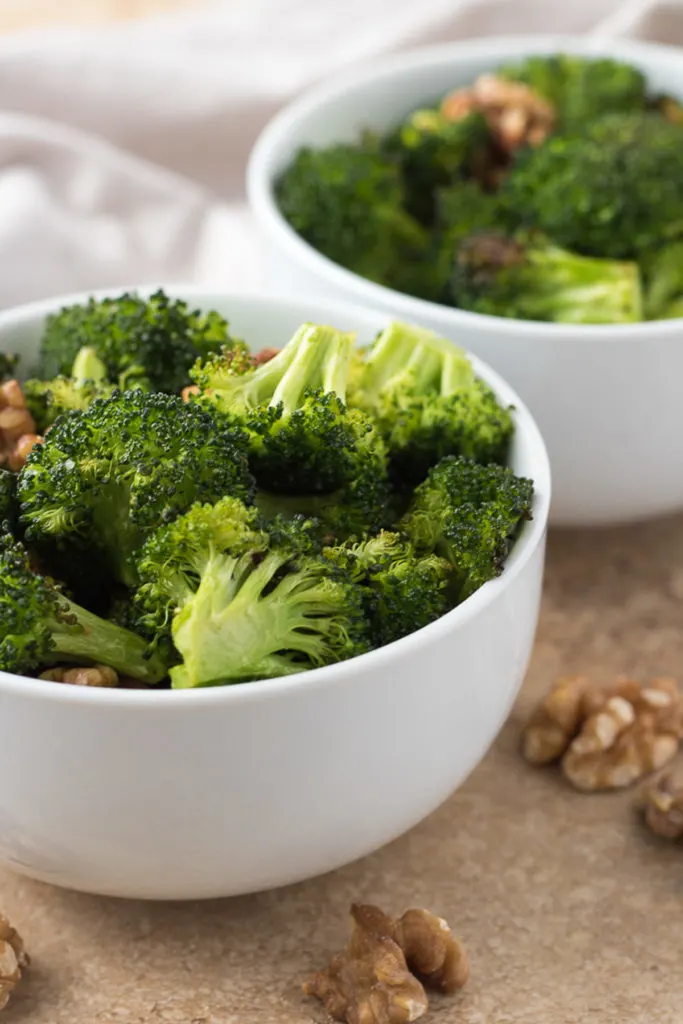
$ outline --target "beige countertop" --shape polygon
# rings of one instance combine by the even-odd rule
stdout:
[[[632,794],[587,796],[572,791],[555,772],[529,769],[518,757],[519,726],[534,699],[558,673],[579,670],[607,676],[623,672],[646,678],[658,674],[680,675],[683,662],[683,518],[638,528],[551,538],[542,622],[529,679],[512,717],[492,751],[459,792],[419,828],[379,853],[332,875],[282,891],[208,904],[162,905],[112,901],[73,894],[0,873],[0,905],[23,934],[35,964],[4,1015],[4,1024],[297,1024],[325,1019],[317,1004],[309,1004],[299,995],[299,982],[346,940],[348,904],[353,900],[372,901],[395,913],[410,905],[424,905],[447,917],[466,942],[472,961],[472,978],[460,998],[433,1003],[425,1024],[681,1024],[683,1020],[683,847],[648,837],[631,808]]]

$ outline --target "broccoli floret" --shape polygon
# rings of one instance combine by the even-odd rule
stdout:
[[[194,377],[201,390],[200,403],[213,405],[245,426],[251,438],[251,466],[260,489],[294,499],[291,507],[304,515],[338,519],[340,505],[352,516],[347,524],[349,531],[382,526],[388,490],[386,452],[370,417],[345,405],[349,369],[354,347],[354,335],[330,327],[304,324],[283,349],[265,364],[236,374],[231,364],[213,360],[194,369]]]
[[[108,382],[120,388],[139,386],[154,391],[177,393],[187,384],[190,368],[198,358],[205,358],[231,342],[227,322],[216,312],[203,313],[190,309],[184,301],[171,299],[160,289],[147,300],[127,292],[116,298],[91,299],[85,304],[66,307],[47,318],[41,348],[40,376],[46,380],[69,375],[79,350],[84,347],[92,348],[105,365]]]
[[[170,671],[173,688],[183,688],[216,685],[282,676],[355,656],[370,648],[362,608],[362,590],[341,572],[335,574],[323,559],[300,552],[298,545],[281,536],[274,540],[259,528],[254,513],[234,499],[225,499],[212,506],[196,506],[173,523],[162,528],[147,541],[138,564],[142,586],[138,595],[143,623],[164,631],[170,619],[172,639],[183,661]]]
[[[399,525],[419,555],[434,553],[446,560],[454,567],[460,601],[470,595],[487,581],[501,574],[508,554],[523,520],[532,518],[533,484],[531,480],[518,477],[508,468],[491,464],[484,466],[462,457],[448,456],[432,469],[427,479],[415,490],[411,506]]]
[[[390,452],[392,475],[398,485],[412,485],[423,479],[430,468],[447,454],[465,455],[481,462],[502,462],[506,460],[513,427],[510,411],[500,405],[493,391],[477,377],[465,352],[449,341],[426,329],[395,321],[379,335],[366,357],[363,373],[357,381],[350,400],[374,418]]]
[[[160,682],[167,674],[166,666],[159,656],[149,651],[147,643],[134,633],[96,616],[68,600],[50,580],[31,571],[26,550],[6,535],[0,542],[0,670],[23,675],[32,673],[46,665],[67,661],[100,663],[109,666],[124,675],[152,684]]]
[[[18,514],[18,507],[16,493],[16,484],[17,478],[15,474],[0,468],[0,533],[4,532],[5,529],[14,530],[16,525]]]
[[[365,615],[370,624],[374,646],[383,646],[422,628],[449,611],[449,585],[453,572],[451,564],[435,555],[416,556],[411,546],[396,533],[386,531],[359,543],[329,547],[324,550],[325,558],[351,575],[353,579],[363,587],[365,598]]]
[[[435,212],[435,191],[458,180],[482,173],[492,161],[491,148],[491,133],[485,118],[479,113],[473,113],[457,121],[449,120],[437,109],[419,109],[390,133],[384,143],[384,149],[388,157],[400,167],[405,189],[407,211],[427,226],[433,223]]]
[[[682,315],[679,311],[683,304],[683,240],[665,247],[643,261],[643,272],[645,280],[645,310],[647,319],[667,319]]]
[[[98,397],[109,397],[115,388],[106,381],[106,368],[92,348],[82,348],[77,355],[72,368],[70,376],[60,376],[48,381],[29,379],[22,386],[27,406],[34,418],[39,433],[43,434],[56,420],[62,413],[75,410],[84,410]]]
[[[505,199],[522,223],[539,228],[559,245],[583,254],[618,260],[639,258],[642,254],[683,235],[683,126],[669,122],[655,112],[611,114],[586,126],[583,134],[571,137],[554,136],[519,160],[503,187]]]
[[[19,477],[18,492],[27,538],[57,549],[99,551],[115,579],[127,585],[135,584],[130,558],[149,532],[187,510],[196,500],[215,500],[227,494],[250,500],[253,482],[248,470],[246,437],[241,430],[226,423],[218,412],[186,403],[179,397],[133,390],[114,393],[110,399],[97,399],[84,411],[62,415],[46,436],[44,444],[33,448]]]
[[[427,236],[420,224],[404,210],[404,193],[399,168],[379,153],[376,148],[358,145],[335,145],[322,150],[302,149],[277,183],[277,196],[281,212],[293,229],[315,248],[333,261],[371,280],[397,286],[404,272],[405,264],[421,258],[427,244]]]
[[[647,83],[644,74],[634,67],[609,58],[590,58],[566,54],[529,56],[521,63],[504,67],[497,73],[502,77],[528,85],[555,108],[559,130],[564,132],[583,131],[587,123],[609,112],[627,112],[644,110],[646,102]]]
[[[0,352],[0,383],[2,383],[6,380],[14,379],[16,375],[16,371],[19,360],[16,355]]]
[[[642,301],[640,275],[637,263],[582,256],[559,247],[538,233],[518,233],[510,238],[493,232],[472,236],[461,244],[457,252],[451,280],[451,292],[454,304],[461,308],[485,314],[520,319],[572,323],[626,323],[642,320]]]

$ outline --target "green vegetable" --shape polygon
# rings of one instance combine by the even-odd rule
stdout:
[[[369,649],[362,604],[362,590],[341,571],[333,572],[324,560],[301,552],[298,546],[279,536],[274,542],[259,526],[253,512],[234,499],[225,499],[212,506],[196,506],[169,526],[163,527],[147,541],[138,565],[142,586],[138,596],[144,624],[164,630],[170,620],[173,642],[183,662],[170,670],[173,688],[210,686],[285,675],[348,658]]]
[[[113,578],[129,586],[136,582],[130,558],[151,531],[188,509],[195,501],[216,500],[227,493],[250,500],[253,484],[247,465],[247,441],[242,431],[226,423],[220,414],[183,402],[181,398],[133,390],[94,401],[87,410],[61,416],[46,436],[44,445],[34,447],[19,478],[18,494],[28,538],[51,549],[73,551],[76,564],[88,559],[90,551],[100,552]]]
[[[90,299],[88,303],[67,307],[47,318],[41,349],[40,376],[45,380],[69,375],[79,350],[85,347],[93,349],[106,368],[107,380],[121,389],[138,386],[151,391],[178,392],[188,383],[189,370],[198,358],[204,358],[231,343],[227,321],[216,312],[202,313],[190,309],[184,301],[171,299],[160,289],[147,300],[127,292],[116,298]]]
[[[104,664],[129,677],[151,684],[160,682],[167,675],[167,668],[158,655],[149,652],[147,643],[134,633],[102,619],[68,600],[51,581],[32,572],[26,550],[7,535],[0,540],[0,671],[26,675],[58,662],[95,663]]]
[[[6,470],[0,468],[0,534],[8,529],[13,530],[16,524],[18,514],[18,510],[16,494],[16,475]]]
[[[510,411],[501,406],[492,390],[477,377],[465,352],[447,340],[426,329],[395,321],[381,333],[366,356],[362,371],[357,377],[350,401],[374,418],[388,448],[394,479],[404,484],[413,485],[424,477],[430,468],[443,457],[450,454],[465,455],[483,463],[506,461],[513,427]]]
[[[83,348],[78,352],[69,376],[60,376],[48,381],[30,379],[23,384],[22,388],[27,406],[34,418],[39,433],[43,434],[63,412],[86,409],[96,397],[109,397],[114,390],[113,386],[106,382],[106,369],[93,348]]]
[[[587,255],[618,260],[632,259],[683,235],[683,126],[671,123],[657,114],[656,113],[610,114],[588,125],[582,134],[572,137],[555,136],[519,160],[503,188],[506,200],[519,220],[543,230],[559,245]]]
[[[645,299],[645,311],[648,319],[666,319],[683,315],[683,243],[682,239],[654,253],[650,258],[643,261],[643,267],[646,284]]]
[[[349,409],[345,403],[355,336],[327,326],[303,325],[274,358],[259,367],[235,374],[231,363],[215,359],[194,368],[194,378],[202,393],[201,404],[214,406],[244,427],[250,436],[251,466],[260,489],[292,499],[292,511],[323,518],[333,529],[342,528],[338,509],[343,506],[349,532],[381,526],[388,496],[387,465],[385,449],[371,419],[357,409]]]
[[[561,131],[583,133],[587,123],[609,112],[628,112],[644,110],[646,102],[646,80],[644,74],[634,67],[609,58],[589,58],[566,54],[534,55],[517,64],[505,66],[498,72],[502,77],[528,85],[555,108]]]
[[[492,161],[491,146],[491,133],[484,116],[476,112],[458,121],[450,121],[437,109],[421,109],[416,111],[389,135],[384,145],[385,152],[400,168],[405,188],[406,210],[427,226],[434,221],[436,191],[458,180],[483,172]]]
[[[335,262],[365,277],[384,283],[400,282],[406,262],[422,258],[427,244],[427,236],[422,227],[404,208],[404,189],[399,168],[371,147],[348,145],[335,145],[322,150],[302,149],[278,182],[277,195],[281,210],[295,231],[314,247]]]
[[[533,485],[530,480],[518,477],[509,469],[495,465],[484,466],[462,457],[448,456],[432,469],[426,480],[415,490],[410,508],[399,525],[418,553],[435,553],[453,566],[460,600],[472,594],[485,583],[499,575],[523,521],[532,517]]]
[[[568,323],[628,323],[643,320],[640,274],[636,263],[582,256],[561,248],[537,233],[520,233],[509,238],[492,232],[472,235],[458,248],[450,286],[455,304],[464,309],[497,316]]]
[[[410,545],[396,533],[383,532],[360,543],[350,543],[325,549],[324,554],[326,559],[345,570],[364,590],[365,616],[369,623],[374,646],[383,646],[422,628],[446,613],[450,607],[449,585],[452,575],[452,568],[448,562],[434,555],[417,556]]]
[[[15,378],[17,366],[19,361],[16,355],[0,352],[0,384],[6,380]]]

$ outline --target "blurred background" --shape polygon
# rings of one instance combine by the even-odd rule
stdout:
[[[630,36],[673,43],[683,43],[683,6],[676,0],[435,0],[253,0],[0,0],[0,307],[72,290],[140,283],[195,281],[230,288],[259,287],[258,255],[244,198],[244,172],[248,154],[260,130],[277,109],[306,87],[349,64],[415,45],[482,35],[534,32]]]

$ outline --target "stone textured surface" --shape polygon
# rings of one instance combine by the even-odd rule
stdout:
[[[532,703],[556,674],[578,670],[607,676],[624,671],[645,678],[658,674],[680,674],[683,663],[683,518],[641,527],[582,535],[558,534],[551,538],[542,623],[529,678],[512,717],[489,756],[451,800],[413,832],[377,854],[336,874],[282,891],[210,904],[154,905],[102,900],[53,889],[0,873],[0,905],[23,934],[35,965],[4,1016],[6,1024],[296,1024],[325,1019],[315,1004],[307,1004],[299,995],[299,982],[345,940],[347,907],[352,900],[373,901],[395,913],[417,903],[444,914],[467,944],[472,963],[471,981],[462,995],[450,1001],[433,1000],[428,1024],[682,1024],[683,970],[681,959],[681,908],[683,900],[683,847],[647,836],[631,806],[632,794],[585,796],[571,790],[553,770],[532,770],[521,761],[517,748],[520,726]]]

